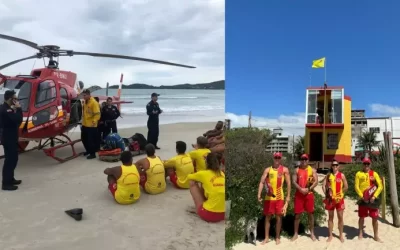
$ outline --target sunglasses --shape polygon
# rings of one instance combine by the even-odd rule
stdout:
[[[274,159],[281,159],[281,157],[274,157]]]
[[[306,158],[301,158],[302,162],[303,161],[309,160]]]
[[[330,166],[335,167],[340,166],[337,164],[333,164]]]
[[[363,163],[363,165],[368,166],[371,164],[369,163]]]

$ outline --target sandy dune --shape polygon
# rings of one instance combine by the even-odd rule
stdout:
[[[60,164],[45,156],[43,152],[33,151],[20,156],[20,161],[16,171],[16,178],[24,180],[19,190],[12,192],[0,191],[0,250],[7,250],[15,249],[66,250],[110,249],[114,250],[125,249],[224,249],[224,223],[210,224],[204,222],[194,215],[186,212],[186,208],[192,205],[192,200],[188,190],[175,190],[169,182],[166,193],[155,196],[143,194],[140,200],[137,204],[125,206],[119,205],[114,202],[107,188],[106,177],[103,173],[104,168],[116,165],[95,160],[87,160],[82,157]],[[157,153],[163,160],[175,154],[175,141],[182,140],[191,145],[197,136],[214,127],[214,123],[182,123],[178,124],[162,125],[160,129],[160,149]],[[82,206],[84,210],[84,219],[78,222],[66,215],[64,210]],[[147,135],[147,128],[133,128],[119,131],[122,136],[130,136],[137,132]],[[77,150],[83,152],[83,147],[78,143]],[[62,152],[69,153],[67,148]],[[136,160],[143,156],[135,156]]]
[[[357,212],[358,206],[356,205],[354,200],[348,200],[347,198],[345,205],[346,205],[346,209],[344,213],[344,230],[345,242],[341,243],[337,237],[339,233],[337,226],[337,220],[335,215],[333,234],[334,233],[335,238],[329,243],[327,243],[328,233],[327,222],[321,227],[315,229],[315,232],[318,239],[315,243],[307,236],[301,236],[294,242],[290,242],[290,239],[282,237],[280,245],[276,245],[274,240],[265,245],[261,245],[261,242],[257,242],[257,246],[250,244],[242,243],[235,246],[233,250],[241,250],[272,249],[276,250],[283,249],[312,250],[320,250],[324,249],[335,250],[353,249],[366,250],[372,249],[370,250],[400,249],[400,229],[392,226],[392,219],[390,215],[386,217],[386,223],[382,219],[379,225],[379,235],[383,243],[377,243],[372,239],[373,233],[371,219],[367,218],[365,221],[365,238],[361,240],[358,239],[358,217]],[[320,185],[317,189],[318,192],[322,193]],[[322,176],[318,178],[322,180]]]

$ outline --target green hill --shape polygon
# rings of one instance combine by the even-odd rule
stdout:
[[[188,83],[176,85],[165,86],[163,85],[159,86],[155,86],[139,83],[135,83],[127,85],[123,84],[121,89],[201,89],[220,90],[224,90],[225,88],[225,80],[222,80],[218,81],[207,83],[190,84]],[[113,85],[108,88],[110,89],[118,89],[118,85]]]

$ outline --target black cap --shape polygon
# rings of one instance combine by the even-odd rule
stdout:
[[[152,92],[151,97],[156,97],[160,96],[160,94],[154,93],[153,94]]]

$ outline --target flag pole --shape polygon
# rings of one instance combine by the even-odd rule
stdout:
[[[311,87],[312,83],[312,67],[310,67],[309,80],[309,87]]]
[[[326,93],[327,89],[326,74],[326,66],[327,66],[326,62],[326,58],[325,57],[324,70],[325,71],[324,78],[324,104],[323,111],[324,109],[323,116],[323,130],[322,147],[323,145],[322,152],[322,166],[324,170],[325,168],[325,162],[324,158],[325,152],[325,147],[327,147],[327,140],[325,140],[325,126],[327,114],[329,115],[329,110],[327,113],[326,106]]]

